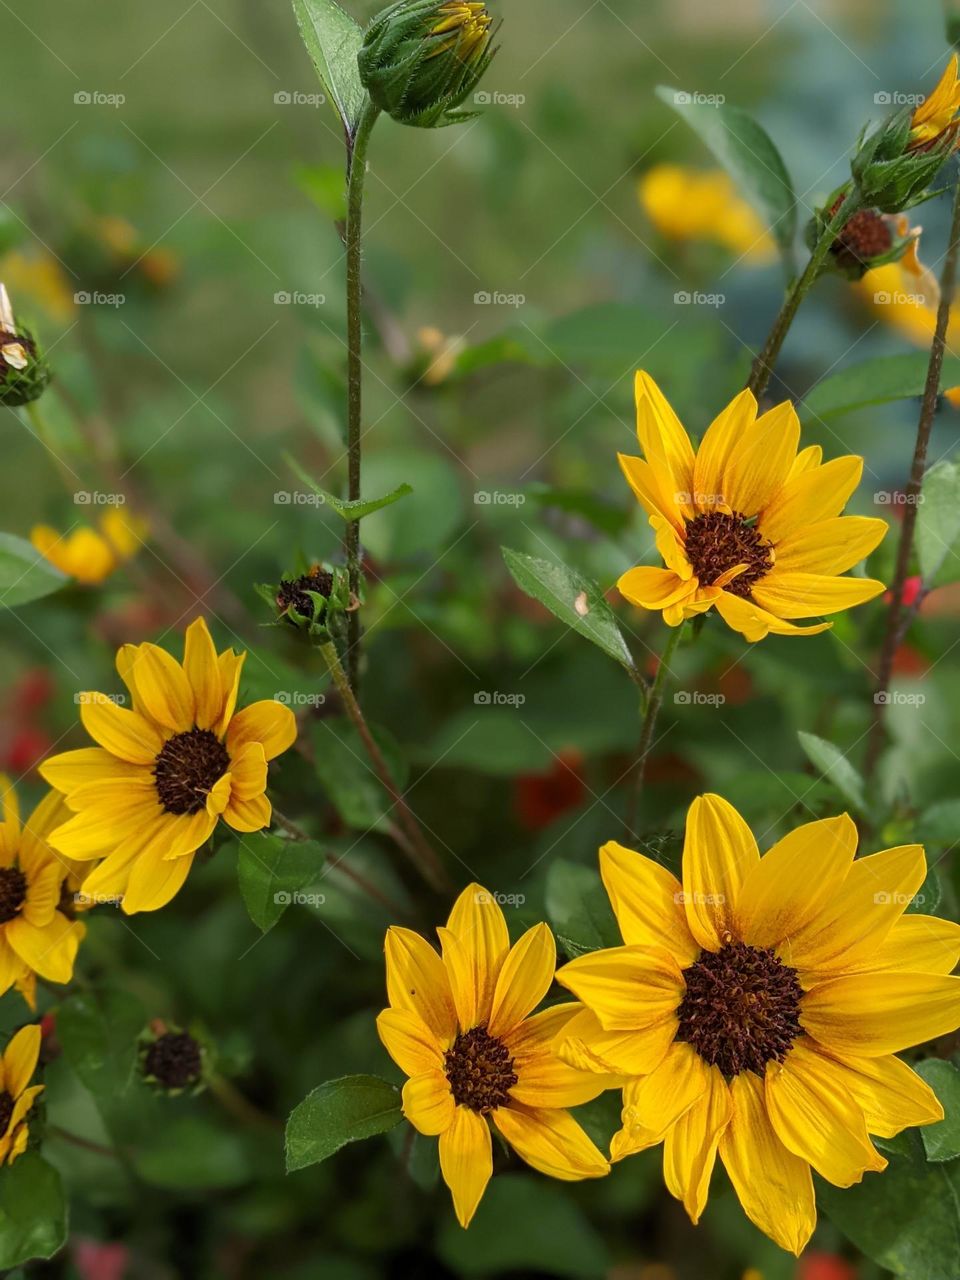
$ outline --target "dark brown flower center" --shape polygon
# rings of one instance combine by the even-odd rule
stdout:
[[[889,222],[878,211],[866,209],[856,213],[847,221],[831,247],[831,252],[841,265],[850,267],[861,266],[889,252],[893,244],[893,233]]]
[[[728,1078],[747,1070],[762,1075],[768,1061],[782,1061],[801,1031],[799,1015],[802,992],[795,970],[779,961],[772,948],[755,948],[739,942],[724,945],[718,953],[703,952],[697,962],[684,971],[686,991],[678,1011],[679,1027],[676,1039],[690,1044],[707,1063],[717,1066]]]
[[[485,1026],[479,1026],[459,1034],[453,1046],[445,1055],[445,1070],[456,1104],[468,1107],[481,1114],[486,1114],[509,1101],[509,1091],[518,1081],[511,1055],[501,1040],[489,1034]]]
[[[0,1093],[0,1138],[6,1134],[14,1109],[14,1100],[8,1092],[4,1091]]]
[[[167,740],[157,758],[153,770],[158,796],[165,810],[175,815],[196,814],[204,808],[209,791],[229,768],[230,760],[226,748],[211,730],[195,728],[186,732],[177,734]]]
[[[155,1079],[167,1088],[184,1088],[197,1082],[202,1072],[202,1054],[198,1042],[187,1032],[167,1032],[149,1045],[143,1058],[144,1074]]]
[[[315,612],[315,603],[309,592],[317,594],[328,599],[333,589],[333,576],[329,571],[317,569],[294,580],[282,579],[277,590],[277,607],[283,612],[291,607],[302,617],[312,619]]]
[[[8,923],[18,915],[25,903],[27,894],[28,885],[24,873],[16,867],[0,868],[0,924]]]
[[[701,585],[712,586],[721,575],[739,565],[744,564],[748,567],[724,588],[737,596],[748,597],[753,585],[773,568],[772,545],[739,513],[708,512],[697,516],[687,524],[685,534],[685,553]]]

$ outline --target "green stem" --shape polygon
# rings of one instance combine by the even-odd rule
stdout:
[[[904,608],[903,595],[911,564],[918,510],[926,467],[929,442],[938,405],[940,384],[951,308],[955,292],[958,256],[960,249],[960,182],[954,192],[953,215],[949,241],[941,278],[941,290],[934,336],[932,342],[910,476],[905,491],[904,511],[893,582],[891,586],[892,598],[887,617],[864,769],[865,778],[872,779],[883,746],[886,700],[880,696],[889,690],[896,654],[913,614]]]
[[[346,290],[348,345],[348,499],[352,502],[360,501],[361,493],[362,336],[362,218],[367,149],[380,110],[367,99],[355,134],[347,143]],[[361,577],[359,520],[347,521],[344,538],[350,589],[355,598],[359,600]],[[353,609],[348,616],[347,665],[351,688],[356,692],[358,688],[360,649],[360,628],[359,609]]]
[[[26,404],[26,413],[35,435],[48,455],[62,480],[68,493],[76,494],[78,487],[78,477],[61,458],[54,448],[52,434],[40,407],[39,399]]]
[[[670,666],[687,624],[683,623],[670,630],[653,682],[647,694],[643,715],[642,728],[628,810],[626,828],[628,837],[635,836],[635,828],[640,809],[647,761],[651,750],[656,724],[662,704],[667,678],[670,674]]]
[[[839,232],[860,206],[860,195],[855,187],[846,191],[835,213],[817,242],[802,274],[793,282],[762,350],[754,360],[747,386],[759,400],[767,388],[777,358],[802,301],[813,285]]]
[[[393,779],[390,769],[368,726],[340,660],[335,644],[329,640],[319,646],[346,710],[354,724],[375,771],[396,809],[400,825],[408,840],[401,846],[428,883],[439,892],[449,892],[452,887],[447,874],[436,853],[427,841],[417,821]]]

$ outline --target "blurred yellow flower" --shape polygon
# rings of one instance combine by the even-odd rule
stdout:
[[[935,275],[919,261],[920,227],[910,229],[908,217],[902,214],[893,219],[894,235],[901,238],[909,234],[915,237],[902,259],[868,270],[854,288],[875,310],[879,318],[918,345],[929,346],[934,334],[940,294],[939,285]],[[960,313],[959,308],[951,313],[952,320]]]
[[[665,162],[648,170],[639,179],[638,188],[641,204],[658,230],[670,239],[706,241],[717,243],[736,254],[758,263],[771,260],[777,254],[774,239],[755,210],[738,192],[730,176],[723,170],[699,171]]]
[[[489,1121],[528,1164],[548,1175],[565,1181],[604,1176],[609,1170],[609,1163],[566,1109],[596,1097],[615,1081],[568,1066],[552,1053],[551,1043],[581,1008],[574,1002],[556,1005],[530,1017],[553,983],[556,960],[555,940],[545,924],[533,926],[511,947],[503,912],[491,893],[473,883],[457,898],[445,928],[438,929],[443,957],[414,931],[390,927],[385,941],[388,1007],[376,1019],[383,1046],[408,1078],[402,1094],[403,1114],[422,1135],[439,1136],[440,1167],[461,1226],[468,1227],[492,1173],[492,1145]]]
[[[76,954],[86,928],[68,918],[60,909],[62,885],[67,872],[49,843],[49,833],[69,816],[60,795],[49,791],[25,823],[21,823],[17,797],[8,779],[0,777],[4,821],[0,825],[0,996],[15,985],[33,1007],[36,975],[53,982],[64,983],[71,981]]]
[[[48,525],[36,525],[31,531],[30,540],[37,551],[64,574],[85,585],[95,585],[101,583],[126,561],[133,557],[146,536],[148,527],[144,520],[124,514],[120,509],[112,508],[99,518],[99,531],[84,525],[63,535]]]
[[[933,92],[915,110],[912,117],[910,137],[910,149],[924,149],[936,143],[947,131],[955,128],[960,107],[960,78],[958,74],[958,55],[954,53]]]
[[[944,1111],[933,1090],[895,1054],[911,1046],[951,1033],[960,1025],[960,978],[950,975],[960,957],[960,925],[938,917],[904,913],[927,875],[923,848],[914,844],[855,859],[858,829],[848,815],[803,824],[760,855],[755,838],[739,813],[719,795],[698,796],[687,815],[681,882],[654,860],[611,841],[600,850],[600,872],[625,944],[586,954],[561,967],[556,978],[586,1007],[558,1037],[558,1054],[573,1065],[633,1077],[623,1090],[623,1126],[611,1142],[614,1161],[663,1143],[663,1178],[696,1223],[704,1210],[718,1152],[747,1216],[781,1247],[799,1256],[817,1223],[811,1168],[835,1186],[848,1187],[887,1165],[870,1140],[941,1120]]]
[[[41,1044],[41,1030],[37,1024],[24,1026],[9,1040],[0,1062],[0,1166],[12,1164],[27,1148],[29,1129],[26,1119],[35,1099],[43,1091],[44,1085],[28,1086],[35,1072]]]
[[[420,379],[427,386],[441,385],[455,368],[458,357],[465,347],[465,343],[462,337],[449,337],[436,327],[426,325],[418,330],[417,338],[426,367]]]
[[[50,254],[26,255],[16,252],[11,252],[0,258],[0,276],[21,301],[25,298],[29,305],[37,306],[49,315],[51,319],[62,323],[71,320],[74,309],[74,297],[67,278],[56,259]]]
[[[831,623],[798,626],[790,620],[834,613],[868,601],[885,590],[878,580],[841,576],[876,548],[888,529],[883,519],[840,515],[862,474],[863,459],[850,455],[822,464],[822,449],[813,445],[797,453],[801,428],[793,405],[786,401],[758,417],[758,404],[749,389],[741,392],[708,428],[696,453],[685,430],[655,381],[642,371],[636,375],[638,437],[644,457],[618,455],[624,475],[648,515],[665,568],[642,565],[623,573],[616,586],[628,601],[644,609],[660,611],[670,627],[714,607],[727,624],[753,642],[772,634],[807,635],[824,631]]]
[[[218,655],[204,619],[197,619],[187,629],[182,664],[155,644],[125,645],[117,652],[117,668],[130,693],[130,709],[101,693],[78,694],[82,724],[98,745],[58,754],[40,764],[40,773],[49,784],[63,793],[72,816],[50,834],[50,844],[70,860],[104,859],[83,881],[82,892],[86,900],[121,900],[125,914],[158,909],[170,901],[184,884],[197,850],[209,839],[220,817],[237,832],[257,832],[271,823],[272,809],[266,794],[268,762],[286,751],[297,738],[296,720],[290,708],[274,700],[258,701],[236,712],[240,676],[246,654],[226,650]]]

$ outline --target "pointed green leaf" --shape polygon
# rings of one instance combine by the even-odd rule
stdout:
[[[595,644],[632,673],[635,669],[632,657],[621,633],[615,617],[598,584],[585,578],[566,565],[543,560],[506,548],[502,548],[507,567],[520,589],[541,603],[563,622]]]
[[[801,747],[811,762],[849,803],[858,813],[865,810],[865,789],[862,776],[836,745],[815,735],[799,731],[798,736]]]
[[[325,851],[314,841],[285,840],[275,835],[256,833],[239,838],[237,863],[239,887],[250,917],[264,934],[274,926],[298,893],[318,880],[326,859]]]
[[[328,1158],[346,1144],[386,1132],[402,1120],[400,1089],[375,1076],[355,1075],[328,1082],[313,1090],[290,1114],[286,1129],[286,1170],[292,1172]]]
[[[13,608],[46,596],[60,589],[69,580],[56,569],[28,542],[11,534],[0,533],[0,607]]]
[[[928,1059],[918,1064],[916,1071],[935,1092],[944,1109],[944,1119],[934,1124],[923,1126],[920,1131],[927,1159],[933,1162],[941,1162],[956,1159],[960,1154],[960,1073],[952,1063],[938,1059]]]
[[[364,499],[353,501],[343,500],[317,485],[296,460],[285,454],[286,460],[298,477],[331,509],[346,522],[359,520],[394,503],[414,491],[411,485],[404,483],[383,497],[375,499]]]
[[[822,379],[807,394],[799,409],[801,416],[816,418],[835,416],[873,405],[921,396],[925,386],[930,353],[920,352],[874,358],[849,367]],[[944,362],[941,386],[948,387],[960,384],[960,357],[947,355]]]
[[[917,555],[924,583],[927,587],[946,584],[960,579],[960,555],[956,552],[960,541],[960,466],[952,462],[940,462],[933,466],[924,478],[920,504],[917,512],[916,535]]]
[[[354,133],[362,110],[365,93],[359,75],[357,58],[363,39],[361,27],[333,0],[293,0],[293,7],[301,34],[321,81],[348,133]]]
[[[794,238],[796,233],[796,198],[790,177],[778,150],[766,132],[750,115],[739,108],[721,103],[697,100],[699,96],[658,85],[656,95],[675,111],[694,130],[720,163],[726,168],[745,196],[755,207],[777,240],[783,257],[788,266],[792,264]]]
[[[67,1231],[67,1209],[59,1172],[41,1158],[36,1151],[28,1151],[11,1165],[0,1169],[0,1268],[7,1270],[33,1259],[52,1257],[64,1244]]]

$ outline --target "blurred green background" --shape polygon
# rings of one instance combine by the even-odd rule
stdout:
[[[483,83],[493,100],[467,126],[430,132],[380,123],[373,139],[366,211],[365,495],[410,482],[415,494],[363,523],[369,562],[365,699],[412,769],[412,802],[457,879],[522,897],[511,932],[544,915],[557,859],[594,868],[597,844],[619,833],[638,718],[627,677],[512,587],[500,545],[572,563],[610,587],[622,570],[651,555],[651,536],[616,467],[616,450],[633,451],[632,373],[648,367],[696,434],[737,391],[783,296],[778,265],[749,266],[710,246],[670,244],[652,227],[636,196],[639,174],[664,159],[710,168],[704,148],[653,92],[658,83],[719,95],[754,112],[781,148],[801,199],[801,223],[845,176],[851,147],[882,93],[929,91],[945,60],[941,7],[930,0],[531,1],[500,5],[502,49]],[[58,383],[44,401],[53,458],[22,415],[3,409],[3,530],[25,536],[39,520],[68,531],[97,512],[75,493],[120,494],[152,524],[146,548],[99,593],[71,591],[0,618],[5,715],[0,761],[39,796],[33,763],[52,746],[79,745],[74,692],[117,688],[111,662],[118,643],[155,638],[179,653],[179,631],[203,609],[221,645],[249,648],[245,698],[314,693],[324,685],[290,637],[270,630],[251,584],[275,581],[302,554],[335,559],[341,530],[334,515],[302,502],[287,451],[328,489],[345,483],[343,253],[337,231],[343,144],[332,109],[306,100],[320,91],[286,0],[182,0],[163,6],[35,0],[3,7],[5,144],[0,155],[0,274],[48,347]],[[632,1159],[599,1187],[549,1184],[506,1160],[468,1237],[458,1233],[430,1152],[379,1139],[284,1180],[280,1136],[204,1099],[163,1104],[150,1134],[138,1120],[136,1174],[52,1138],[46,1146],[71,1188],[74,1243],[49,1272],[87,1277],[533,1275],[659,1280],[696,1278],[870,1280],[883,1274],[824,1221],[813,1250],[847,1259],[795,1265],[748,1226],[720,1177],[699,1233],[662,1189],[656,1157]],[[117,1028],[157,1015],[202,1023],[219,1048],[224,1073],[262,1110],[280,1120],[316,1083],[350,1071],[390,1072],[372,1023],[383,1000],[381,943],[388,916],[334,869],[324,876],[325,905],[294,909],[261,941],[238,897],[233,853],[223,850],[158,917],[95,916],[80,969],[135,1003],[106,1017]],[[646,820],[659,833],[676,831],[692,794],[716,788],[744,810],[765,846],[789,826],[842,804],[799,750],[797,728],[863,752],[880,609],[838,618],[834,633],[802,643],[773,638],[753,652],[714,622],[680,663],[682,685],[720,696],[692,707],[668,701],[650,773]],[[899,672],[927,689],[927,703],[891,709],[895,744],[884,765],[888,798],[899,814],[884,844],[906,838],[930,807],[960,794],[955,607],[949,589],[916,630]],[[364,785],[332,699],[302,717],[313,755],[283,768],[278,805],[408,905],[424,930],[445,916],[391,867],[389,843],[330,792]],[[839,277],[820,285],[792,331],[771,394],[801,400],[830,370],[912,348]],[[867,456],[863,485],[850,509],[878,515],[873,495],[904,484],[918,407],[907,401],[834,419],[804,413],[804,442]],[[100,1142],[129,1122],[80,1086],[59,1058],[47,1070],[51,1120]],[[617,607],[641,665],[663,645],[661,621]],[[925,261],[938,264],[948,216],[941,198],[922,208]],[[927,825],[948,911],[954,895],[943,816]],[[944,405],[934,433],[933,459],[951,456],[960,418]],[[83,1241],[114,1242],[121,1271],[99,1270]],[[602,1134],[617,1120],[610,1095],[589,1119]],[[718,307],[677,303],[691,289],[723,296]],[[41,669],[52,684],[31,703],[22,691]],[[0,1012],[12,1027],[25,1009],[8,995]],[[492,691],[515,705],[477,703]]]

